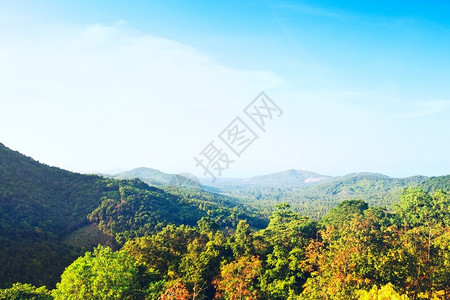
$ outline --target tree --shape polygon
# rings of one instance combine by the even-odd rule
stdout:
[[[204,291],[207,290],[210,284],[217,273],[220,260],[220,244],[218,244],[213,240],[204,244],[198,239],[196,239],[188,245],[188,250],[186,254],[182,259],[180,266],[181,273],[183,274],[183,280],[188,286],[191,291],[192,299],[194,300],[202,297]]]
[[[138,263],[146,265],[148,269],[152,269],[157,270],[160,274],[165,275],[172,273],[178,273],[178,268],[182,258],[187,252],[187,247],[192,241],[200,236],[198,230],[186,225],[177,226],[173,225],[167,225],[162,231],[154,235],[147,237],[136,238],[135,240],[129,241],[124,245],[123,249],[132,255]]]
[[[359,296],[359,300],[407,300],[409,299],[407,295],[401,295],[396,291],[395,290],[393,285],[389,283],[379,288],[375,285],[374,285],[370,291],[361,290],[356,292]]]
[[[33,299],[34,300],[49,300],[53,299],[49,290],[47,290],[45,286],[37,288],[31,285],[32,284],[27,284],[15,283],[11,288],[5,289],[0,290],[0,299],[11,300]]]
[[[263,265],[263,269],[260,281],[261,290],[268,299],[290,299],[301,292],[302,286],[306,279],[307,275],[302,268],[301,263],[305,258],[304,248],[315,235],[316,231],[316,223],[310,219],[299,215],[291,210],[289,204],[283,203],[275,207],[278,209],[272,214],[268,227],[259,233],[264,237],[269,246],[266,251]]]
[[[217,291],[215,299],[240,300],[247,299],[245,300],[258,299],[259,297],[259,293],[257,289],[257,279],[260,275],[261,267],[261,262],[258,257],[253,256],[249,259],[245,256],[242,257],[230,263],[222,265],[220,272],[220,277],[214,281]]]
[[[162,294],[160,299],[163,300],[189,300],[190,296],[189,292],[183,282],[178,282],[173,285],[173,286],[169,288]]]
[[[208,217],[202,217],[197,223],[200,233],[208,235],[211,239],[214,233],[220,229],[219,225],[212,219]]]
[[[399,222],[403,228],[403,233],[401,239],[405,251],[414,259],[409,262],[409,270],[405,282],[410,295],[414,300],[422,293],[432,293],[438,290],[443,290],[450,294],[450,289],[448,283],[450,279],[449,262],[449,245],[448,238],[449,234],[450,196],[445,192],[438,190],[432,195],[418,188],[410,188],[404,191],[399,203],[396,207],[396,211],[400,219]]]
[[[390,260],[384,260],[390,245],[388,240],[384,240],[385,235],[378,216],[378,212],[374,215],[369,208],[363,215],[355,214],[350,221],[344,221],[338,228],[334,226],[328,226],[320,232],[321,239],[312,241],[307,248],[306,261],[306,266],[311,272],[312,277],[307,280],[302,293],[302,299],[353,299],[356,290],[368,288],[374,283],[383,282],[382,274]]]
[[[133,258],[127,253],[123,251],[113,252],[110,248],[99,245],[93,252],[87,252],[84,256],[77,259],[69,266],[65,270],[61,277],[61,282],[57,286],[53,293],[55,299],[135,299],[139,297],[144,287],[139,286],[139,270]]]
[[[345,222],[350,220],[356,215],[362,216],[364,210],[368,209],[368,204],[362,200],[344,200],[335,207],[330,210],[327,215],[326,215],[321,219],[321,223],[327,226],[338,226]]]
[[[253,244],[253,238],[250,230],[249,225],[245,220],[242,220],[238,223],[235,235],[230,236],[228,244],[229,244],[234,256],[234,258],[238,258],[244,255],[249,256],[254,253]]]

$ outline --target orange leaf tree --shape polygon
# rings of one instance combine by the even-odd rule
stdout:
[[[260,274],[261,266],[261,262],[258,257],[253,256],[249,259],[245,256],[244,256],[230,263],[222,265],[221,270],[220,277],[214,281],[214,283],[217,289],[216,299],[225,299],[236,300],[244,299],[248,300],[253,299],[258,299],[259,295],[256,287],[257,283],[257,279]]]

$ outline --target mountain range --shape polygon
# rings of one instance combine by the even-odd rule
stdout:
[[[348,174],[343,176],[331,176],[318,174],[310,171],[292,169],[285,171],[247,178],[219,178],[213,183],[203,179],[203,189],[237,198],[242,204],[259,211],[265,211],[268,216],[274,205],[280,202],[287,202],[292,205],[295,210],[316,218],[324,214],[331,208],[335,206],[341,201],[347,199],[361,199],[372,205],[390,207],[397,202],[403,190],[409,187],[419,187],[431,192],[438,188],[448,191],[450,190],[450,175],[433,177],[421,176],[414,176],[403,178],[396,178],[381,174],[364,172]],[[142,167],[113,175],[110,175],[115,178],[138,178],[146,183],[168,184],[175,175],[165,173],[154,169]]]
[[[202,217],[209,217],[225,231],[236,226],[239,220],[245,219],[254,228],[264,228],[269,221],[268,217],[274,205],[284,201],[290,203],[293,209],[317,219],[344,199],[362,199],[372,205],[384,205],[389,207],[397,202],[402,190],[409,186],[418,186],[428,191],[439,189],[450,191],[450,175],[437,177],[416,176],[405,178],[392,178],[381,174],[361,173],[333,177],[300,170],[292,170],[244,179],[220,179],[213,185],[200,185],[196,179],[188,174],[175,175],[148,168],[140,168],[116,174],[103,176],[80,174],[43,164],[8,148],[0,143],[0,266],[0,288],[8,286],[17,281],[53,287],[63,270],[77,257],[98,244],[108,245],[114,248],[133,238],[153,234],[169,224],[194,226]]]

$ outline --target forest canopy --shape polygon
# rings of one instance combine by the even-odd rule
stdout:
[[[37,288],[26,284],[17,284],[1,291],[2,299],[20,299],[9,295],[21,294],[37,295],[42,299],[292,299],[447,299],[450,292],[450,232],[449,225],[450,194],[439,190],[431,194],[420,189],[409,189],[404,191],[394,212],[387,212],[385,208],[369,207],[363,200],[345,200],[318,222],[294,212],[288,203],[278,204],[266,228],[254,230],[245,220],[241,220],[231,232],[224,231],[212,218],[204,217],[194,226],[186,225],[167,225],[158,233],[128,239],[120,250],[115,251],[100,245],[74,261],[63,273],[60,281],[51,292],[44,287]]]

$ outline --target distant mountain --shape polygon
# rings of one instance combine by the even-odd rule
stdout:
[[[218,178],[214,183],[207,181],[208,186],[204,185],[202,187],[207,190],[234,197],[243,205],[251,207],[259,211],[265,211],[267,215],[273,208],[274,204],[284,201],[290,203],[294,209],[304,214],[316,217],[323,215],[332,207],[336,206],[341,201],[347,199],[361,199],[373,205],[390,207],[399,200],[402,189],[412,186],[421,187],[428,191],[433,191],[438,188],[450,191],[450,176],[435,177],[429,178],[425,176],[416,176],[404,178],[394,178],[382,174],[365,172],[353,173],[342,176],[331,176],[318,174],[310,171],[290,169],[285,171],[247,178]],[[138,168],[132,170],[113,175],[114,178],[138,178],[149,184],[164,186],[173,181],[174,176],[151,168]]]
[[[332,207],[343,200],[350,199],[361,199],[369,203],[370,205],[390,207],[400,199],[401,191],[406,188],[412,186],[421,186],[428,178],[424,176],[417,176],[405,178],[393,178],[385,175],[373,173],[353,173],[314,185],[308,186],[301,189],[296,189],[285,195],[285,198],[299,206],[299,210],[306,212],[311,215],[323,215]]]
[[[286,171],[259,176],[243,179],[218,178],[215,183],[210,184],[215,187],[225,187],[238,186],[242,187],[247,186],[255,186],[274,187],[278,188],[282,187],[284,188],[291,187],[291,188],[308,186],[309,185],[327,181],[333,178],[331,176],[321,175],[310,171],[300,170],[291,169]]]
[[[326,181],[334,177],[318,174],[310,171],[290,169],[286,171],[265,175],[257,176],[249,178],[219,178],[213,183],[206,179],[204,184],[200,185],[205,189],[211,191],[218,191],[222,188],[229,188],[251,186],[278,187],[289,188],[302,187]],[[130,170],[110,175],[102,175],[110,178],[121,179],[132,179],[137,178],[148,184],[157,186],[170,185],[181,185],[178,183],[183,183],[187,186],[194,187],[199,186],[200,182],[189,174],[169,174],[156,169],[143,167]]]
[[[372,205],[390,207],[399,200],[402,190],[409,187],[419,187],[431,192],[437,189],[442,189],[450,192],[450,175],[437,177],[416,176],[404,178],[393,178],[382,174],[372,173],[355,173],[334,177],[322,175],[307,171],[289,170],[287,171],[245,179],[219,179],[215,185],[223,194],[234,196],[255,209],[269,213],[275,204],[282,202],[289,202],[294,209],[302,213],[316,218],[323,215],[340,202],[347,199],[361,199]]]
[[[104,176],[117,179],[132,179],[137,178],[150,185],[154,185],[158,186],[165,185],[174,185],[190,187],[200,187],[199,182],[192,177],[187,174],[183,176],[185,174],[170,174],[151,168],[141,167],[130,170],[110,175],[104,175]]]
[[[169,224],[195,225],[200,218],[208,216],[224,227],[235,227],[239,219],[247,219],[252,226],[262,229],[268,221],[250,215],[236,199],[219,195],[199,189],[194,189],[177,185],[156,187],[151,187],[138,179],[128,180],[111,179],[94,175],[82,175],[42,164],[0,144],[0,288],[8,286],[17,281],[31,283],[37,286],[46,285],[51,287],[58,281],[62,272],[75,258],[99,243],[113,246],[117,242],[123,242],[132,238],[151,234]],[[154,172],[161,180],[170,178],[161,173]],[[140,174],[147,174],[144,169]]]

